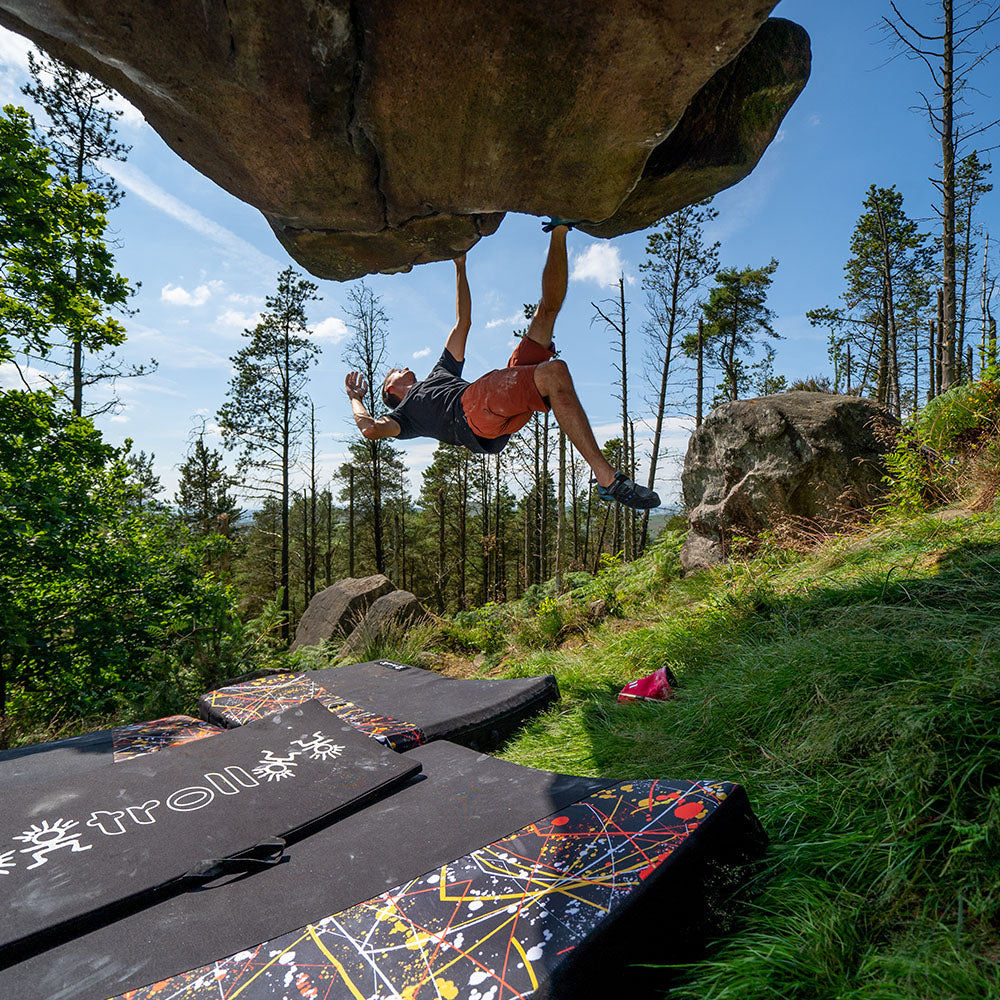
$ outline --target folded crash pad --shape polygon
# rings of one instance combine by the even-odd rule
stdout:
[[[220,727],[182,714],[161,719],[137,723],[0,752],[0,789],[25,781],[36,781],[87,771],[144,754],[210,737],[226,731]]]
[[[142,906],[162,896],[227,873],[251,871],[282,858],[285,839],[365,803],[419,772],[419,763],[389,751],[344,725],[315,701],[311,701],[211,741],[197,741],[167,754],[148,756],[65,778],[5,789],[0,824],[0,966]]]
[[[400,760],[422,764],[420,777],[287,847],[285,862],[166,899],[29,956],[0,973],[0,995],[27,1000],[104,1000],[109,996],[140,1000],[271,1000],[275,998],[471,1000],[618,995],[649,996],[651,970],[632,963],[684,963],[765,841],[742,788],[727,782],[589,779],[543,772],[496,760],[442,740],[413,750]],[[217,751],[227,737],[202,744]]]
[[[198,709],[205,721],[232,728],[313,697],[319,700],[342,719],[396,750],[403,751],[436,739],[446,739],[487,753],[495,749],[526,720],[558,698],[558,687],[552,675],[519,679],[451,679],[421,668],[388,660],[379,660],[306,673],[277,675],[226,686],[201,696]]]

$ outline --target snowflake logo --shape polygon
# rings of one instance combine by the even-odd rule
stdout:
[[[16,867],[16,862],[14,858],[15,853],[14,849],[6,852],[0,852],[0,875],[10,875],[9,869]]]
[[[267,750],[257,766],[252,769],[253,774],[262,780],[269,781],[277,781],[294,776],[294,768],[298,765],[292,754],[286,757],[276,756],[273,751]]]
[[[290,751],[290,756],[296,756],[307,753],[310,760],[330,760],[340,756],[346,748],[342,745],[334,744],[332,739],[326,737],[320,732],[315,732],[311,737],[307,734],[300,739],[292,741],[291,746],[297,746],[302,749]]]
[[[12,839],[27,843],[28,847],[21,849],[21,853],[31,854],[34,860],[33,864],[28,866],[28,870],[36,868],[47,863],[47,855],[61,848],[69,847],[72,852],[79,852],[91,849],[92,845],[81,845],[79,839],[84,831],[68,832],[78,825],[78,821],[70,821],[59,818],[51,824],[44,819],[41,826],[33,825],[21,835],[17,835]]]

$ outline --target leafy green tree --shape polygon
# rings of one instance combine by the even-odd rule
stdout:
[[[25,110],[6,105],[0,118],[0,360],[16,360],[18,355],[47,358],[58,334],[92,352],[123,342],[126,331],[110,312],[124,307],[132,293],[128,281],[115,271],[113,256],[105,241],[107,224],[102,197],[64,178],[51,177],[52,157],[32,138],[32,122]]]
[[[276,499],[279,505],[281,558],[280,563],[281,611],[287,615],[289,608],[289,523],[290,475],[298,442],[307,424],[305,387],[308,380],[307,373],[319,354],[319,347],[310,340],[305,307],[317,298],[317,286],[288,267],[279,274],[276,293],[266,298],[265,311],[255,329],[243,331],[248,343],[232,357],[233,371],[226,402],[217,413],[225,444],[227,448],[239,449],[238,473],[253,476],[247,490],[256,497]],[[287,617],[283,624],[283,637],[287,639],[289,626]]]
[[[223,463],[223,456],[218,450],[206,448],[203,434],[199,434],[179,471],[178,487],[173,499],[182,519],[196,535],[202,536],[219,531],[220,521],[224,516],[229,524],[235,523],[242,514],[232,492],[237,481],[228,474]]]
[[[724,374],[720,392],[724,399],[734,400],[751,388],[753,381],[748,362],[764,338],[781,339],[771,325],[775,313],[766,305],[768,290],[779,263],[773,258],[767,266],[722,269],[715,276],[715,283],[704,306],[704,335],[705,353]],[[694,349],[693,337],[689,334],[684,345],[689,354]]]
[[[241,634],[234,592],[201,576],[204,547],[186,545],[171,515],[161,508],[138,509],[124,453],[105,444],[91,422],[60,409],[55,392],[0,392],[0,636],[0,743],[6,743],[19,726],[50,722],[57,714],[82,715],[109,712],[121,704],[136,704],[185,691],[189,696],[236,666],[226,647]]]

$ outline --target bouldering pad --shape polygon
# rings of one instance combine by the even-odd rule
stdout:
[[[251,871],[282,856],[285,838],[371,800],[419,772],[420,763],[383,749],[312,701],[210,741],[199,741],[168,754],[148,756],[65,778],[5,789],[0,822],[0,908],[6,917],[0,925],[0,967],[36,948],[44,948],[161,896],[226,873]]]
[[[0,790],[28,780],[32,782],[84,772],[153,752],[214,736],[226,730],[222,727],[184,715],[179,715],[136,723],[0,752]]]
[[[442,738],[485,752],[494,750],[525,721],[558,698],[558,687],[553,676],[513,679],[452,679],[415,666],[388,660],[379,660],[299,674],[282,674],[222,687],[201,697],[198,710],[204,719],[219,726],[234,727],[315,697],[341,718],[400,752]]]
[[[342,998],[447,996],[456,1000],[480,1000],[485,996],[577,998],[614,990],[620,995],[648,996],[649,977],[665,974],[629,964],[686,962],[732,890],[764,848],[765,838],[740,787],[727,782],[592,779],[535,771],[440,741],[413,750],[402,759],[422,764],[420,778],[290,845],[286,861],[249,876],[178,895],[26,959],[0,974],[0,994],[26,1000],[85,1000],[127,995],[130,1000],[217,1000],[221,995],[250,1000],[288,996]]]

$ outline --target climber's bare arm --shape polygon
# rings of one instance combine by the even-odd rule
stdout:
[[[371,440],[398,436],[401,428],[397,421],[387,416],[382,416],[376,420],[369,413],[363,401],[364,396],[367,390],[367,385],[363,377],[357,372],[350,372],[345,379],[345,386],[347,394],[351,402],[353,416],[358,427],[364,437]]]
[[[456,323],[449,335],[445,347],[456,360],[460,362],[464,361],[467,337],[471,326],[471,296],[466,274],[465,253],[454,260],[456,271]]]

